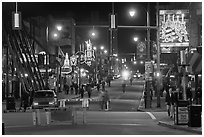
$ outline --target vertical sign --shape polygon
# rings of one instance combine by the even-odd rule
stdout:
[[[63,73],[67,74],[65,73],[70,73],[72,70],[71,66],[70,66],[68,54],[67,52],[65,56],[64,65],[62,67],[62,72],[60,73],[64,74]]]
[[[91,65],[91,61],[93,61],[95,57],[94,54],[94,50],[92,49],[92,45],[90,41],[91,40],[87,41],[86,40],[87,50],[85,50],[86,64],[90,66]]]

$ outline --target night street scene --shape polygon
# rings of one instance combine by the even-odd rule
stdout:
[[[1,2],[2,12],[2,85],[2,135],[202,135],[202,2],[149,2],[128,1],[71,2],[67,1],[35,2],[7,1]]]

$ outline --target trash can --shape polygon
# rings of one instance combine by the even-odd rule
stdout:
[[[188,125],[188,108],[189,102],[184,100],[178,100],[176,103],[175,107],[174,108],[174,124],[177,125]]]
[[[201,127],[201,118],[202,106],[200,105],[190,105],[188,109],[189,111],[188,115],[189,113],[189,117],[188,126],[191,127]]]
[[[15,98],[13,97],[8,97],[6,101],[7,101],[6,104],[6,110],[16,110],[15,102]]]

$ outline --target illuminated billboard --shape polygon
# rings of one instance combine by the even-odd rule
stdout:
[[[187,10],[160,10],[159,13],[159,18],[160,36],[160,44],[161,48],[163,47],[167,48],[174,47],[188,47],[189,45],[189,11]]]

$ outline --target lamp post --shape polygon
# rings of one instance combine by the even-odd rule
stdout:
[[[57,89],[56,87],[56,92],[60,91],[58,90],[60,89],[61,91],[61,67],[58,67],[61,65],[58,66],[57,64],[57,78],[56,85]],[[59,39],[59,34],[55,32],[53,35],[54,39],[57,39],[55,40]],[[62,31],[62,26],[60,25],[56,25],[57,32],[58,31]],[[57,46],[56,53],[58,59],[59,57],[59,46],[61,45]]]
[[[135,47],[135,51],[134,62],[136,60],[137,48],[137,44]],[[133,39],[135,43],[137,42],[139,38],[135,36]]]
[[[48,81],[49,77],[48,70],[48,49],[49,35],[49,28],[47,24],[46,31],[46,54],[45,59],[46,57],[46,73],[45,76],[46,74],[45,78],[46,76],[45,80],[45,85],[47,90],[48,86]]]
[[[146,11],[145,9],[146,14],[146,18],[147,24],[146,28],[147,32],[147,61],[150,61],[151,60],[150,55],[150,21],[149,17],[150,19],[149,14],[150,5],[148,2],[147,9]],[[147,89],[146,90],[146,96],[147,94],[146,103],[146,108],[150,108],[151,106],[150,90],[150,83],[149,79],[147,79],[146,84]],[[129,14],[132,18],[135,14],[135,11],[134,10],[130,10],[129,13]]]

